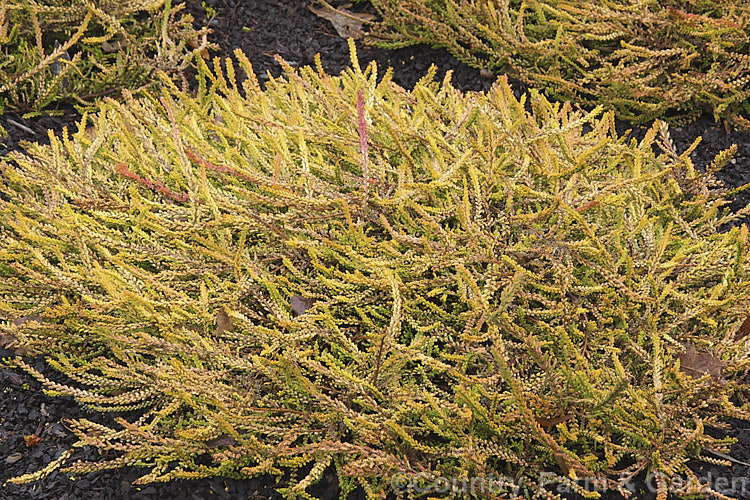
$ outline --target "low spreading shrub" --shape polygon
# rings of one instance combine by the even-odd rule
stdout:
[[[728,416],[750,419],[742,376],[748,368],[750,292],[747,226],[716,230],[740,215],[725,210],[727,193],[713,177],[734,152],[727,149],[702,174],[691,165],[690,151],[675,151],[665,123],[657,121],[640,143],[616,135],[613,112],[580,113],[533,92],[519,101],[502,78],[489,93],[464,93],[434,80],[434,68],[409,92],[371,66],[362,71],[357,62],[337,78],[306,67],[260,86],[246,57],[237,50],[237,62],[216,60],[212,71],[200,59],[197,96],[178,89],[165,75],[163,89],[121,102],[106,98],[97,114],[84,116],[79,128],[0,162],[0,332],[17,347],[42,355],[71,382],[51,381],[18,356],[5,362],[35,376],[50,394],[71,397],[95,410],[140,412],[109,427],[82,418],[69,423],[78,443],[46,469],[11,481],[32,482],[57,467],[74,474],[125,466],[146,468],[138,483],[219,475],[234,478],[273,474],[286,498],[312,498],[306,490],[333,466],[344,495],[360,484],[372,498],[385,498],[394,478],[507,477],[542,497],[554,482],[578,489],[575,479],[597,477],[604,488],[623,488],[638,471],[650,470],[663,499],[674,477],[694,478],[687,460],[717,461],[709,451],[728,452],[731,442],[706,432]],[[82,445],[111,451],[111,459],[90,463],[72,461]],[[685,492],[707,492],[705,485],[691,483]]]
[[[739,113],[750,114],[750,4],[728,0],[710,1],[684,0],[680,1],[602,0],[587,2],[568,2],[556,0],[506,1],[432,0],[370,0],[384,19],[372,31],[368,41],[382,47],[395,48],[420,43],[444,47],[460,60],[478,68],[515,75],[530,85],[544,90],[548,96],[590,106],[601,104],[617,111],[618,117],[637,123],[646,123],[660,117],[679,123],[694,119],[704,111],[712,112],[715,118],[730,118],[741,127],[750,125]]]

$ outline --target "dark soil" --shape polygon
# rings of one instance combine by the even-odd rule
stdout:
[[[276,478],[265,477],[248,480],[213,479],[175,482],[138,487],[131,484],[145,471],[134,467],[96,473],[71,479],[56,471],[39,482],[19,486],[2,484],[9,478],[40,470],[73,444],[73,435],[65,428],[64,419],[86,418],[104,423],[111,422],[111,416],[86,412],[71,399],[48,397],[42,393],[39,383],[24,374],[0,368],[0,499],[49,499],[62,500],[85,499],[261,499],[282,498],[272,490]],[[213,39],[222,49],[217,55],[228,56],[238,46],[246,53],[261,79],[282,74],[273,56],[277,54],[294,66],[311,64],[316,53],[320,53],[327,73],[338,73],[350,64],[347,42],[340,38],[329,22],[314,15],[308,8],[313,0],[205,0],[205,5],[216,10],[218,16],[209,23],[214,30]],[[409,89],[424,75],[432,62],[437,65],[440,80],[448,69],[453,71],[453,84],[463,90],[488,90],[494,80],[482,78],[478,70],[465,66],[444,51],[418,46],[389,52],[357,44],[361,65],[376,61],[382,73],[389,65],[395,69],[394,81]],[[682,128],[673,128],[671,134],[679,151],[685,150],[697,136],[703,136],[703,144],[692,154],[693,161],[699,167],[707,165],[716,153],[734,144],[738,147],[737,155],[719,176],[730,188],[750,182],[750,134],[738,132],[727,133],[722,125],[706,116]],[[717,430],[715,435],[729,435],[739,439],[730,456],[744,464],[723,467],[697,462],[691,467],[699,477],[727,495],[750,500],[750,423],[731,420],[726,430]],[[79,115],[74,109],[61,107],[55,116],[45,115],[28,119],[13,113],[0,114],[0,123],[10,135],[0,139],[0,156],[22,148],[23,141],[48,142],[48,130],[58,133],[67,125],[73,130]],[[322,482],[310,492],[317,498],[331,499],[340,497],[334,473],[329,470]],[[631,485],[636,498],[655,498],[653,486],[642,478]],[[199,0],[188,0],[187,5],[199,26],[209,22]],[[79,449],[73,459],[92,460],[103,459],[95,449]],[[46,376],[60,380],[41,359],[28,361]],[[750,199],[748,192],[739,194],[731,206],[735,210],[745,206]],[[23,438],[38,432],[41,440],[36,447],[27,447]],[[619,130],[633,129],[633,136],[640,137],[645,130],[620,123]],[[368,5],[356,5],[352,10],[368,10]],[[348,498],[365,498],[361,490]],[[516,90],[521,93],[525,88],[516,82]],[[604,498],[620,498],[615,494],[607,494]],[[11,355],[6,351],[0,351],[0,356]]]

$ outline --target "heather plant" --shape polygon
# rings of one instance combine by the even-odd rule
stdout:
[[[507,1],[427,0],[370,0],[384,19],[371,32],[367,40],[380,47],[397,48],[420,43],[444,47],[460,60],[472,66],[495,72],[506,72],[545,92],[548,96],[593,107],[600,104],[617,111],[618,117],[637,123],[648,123],[658,117],[680,123],[692,120],[705,111],[712,112],[716,119],[729,118],[737,125],[748,126],[747,116],[750,111],[750,39],[750,4],[728,0],[710,1],[599,0],[588,2],[567,2],[556,0]]]
[[[207,30],[194,30],[191,16],[182,14],[184,4],[172,8],[170,1],[160,0],[45,0],[38,2],[30,0],[11,0],[0,3],[0,112],[5,108],[26,112],[35,112],[61,101],[89,107],[98,97],[117,95],[122,88],[135,90],[155,81],[155,71],[160,70],[179,80],[189,66],[195,51],[202,52],[208,47]]]
[[[528,495],[553,497],[555,484],[583,491],[577,479],[597,477],[600,486],[627,492],[628,481],[644,469],[653,474],[662,499],[683,477],[685,494],[709,494],[688,466],[693,461],[724,462],[712,453],[728,453],[732,440],[712,437],[727,416],[750,419],[744,374],[748,368],[750,295],[747,226],[716,230],[749,211],[727,212],[727,193],[713,177],[734,152],[723,151],[704,173],[694,168],[688,151],[675,151],[665,122],[656,122],[640,143],[616,135],[613,112],[576,112],[533,91],[518,101],[503,78],[487,93],[462,93],[430,71],[410,92],[397,86],[373,64],[362,70],[357,61],[338,77],[307,67],[270,79],[262,91],[246,57],[237,50],[236,60],[214,61],[212,70],[198,58],[198,94],[183,92],[164,75],[163,88],[121,101],[105,98],[98,113],[84,116],[77,129],[0,162],[0,331],[14,348],[41,355],[70,382],[48,379],[19,356],[4,361],[38,378],[49,394],[70,397],[100,412],[138,412],[109,426],[82,419],[69,421],[77,444],[43,470],[10,480],[19,483],[36,480],[58,467],[73,475],[130,465],[145,468],[139,483],[219,476],[235,478],[272,474],[285,498],[313,498],[307,489],[333,468],[343,495],[362,485],[369,498],[386,498],[394,478],[507,477],[483,498],[504,497],[520,482]],[[83,445],[111,452],[99,462],[74,461]]]

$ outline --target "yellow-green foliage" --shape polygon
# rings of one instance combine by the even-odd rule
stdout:
[[[553,0],[508,1],[430,0],[370,0],[385,20],[373,30],[369,41],[383,47],[395,47],[423,43],[445,47],[460,60],[472,66],[510,73],[560,99],[591,105],[602,104],[618,112],[618,117],[642,123],[661,116],[683,122],[695,118],[705,109],[712,111],[716,118],[732,116],[741,111],[750,112],[750,3],[725,0],[713,1],[599,0],[584,2]]]
[[[184,5],[172,8],[170,0],[40,0],[5,0],[0,3],[0,111],[6,106],[20,111],[38,110],[60,100],[87,105],[97,97],[119,93],[122,88],[135,89],[154,80],[154,70],[164,71],[176,77],[187,68],[192,58],[192,49],[185,44],[201,50],[207,46],[205,29],[197,32],[192,26],[192,16],[180,14]]]
[[[235,84],[236,63],[215,61],[213,72],[200,63],[200,90],[195,98],[170,85],[141,99],[105,100],[99,114],[85,117],[75,135],[64,134],[0,164],[0,315],[3,333],[46,359],[84,388],[49,381],[19,358],[8,361],[38,378],[51,394],[68,395],[99,411],[143,410],[143,417],[111,428],[82,419],[71,423],[79,443],[117,451],[116,459],[94,463],[50,464],[77,473],[136,464],[148,469],[141,482],[223,475],[231,477],[292,473],[279,487],[289,499],[302,494],[332,463],[345,492],[361,483],[374,498],[384,498],[394,474],[457,477],[488,475],[518,477],[534,492],[539,471],[556,471],[556,481],[597,475],[613,488],[621,474],[648,468],[666,479],[690,474],[684,458],[698,458],[706,448],[727,452],[730,442],[711,438],[704,430],[727,416],[750,417],[734,396],[748,388],[736,381],[748,366],[748,339],[735,333],[749,312],[748,231],[744,225],[721,234],[716,227],[735,216],[720,213],[724,201],[712,175],[733,153],[723,152],[705,176],[692,167],[689,152],[675,152],[664,123],[656,123],[641,143],[617,138],[612,112],[581,114],[532,92],[530,114],[502,79],[488,94],[460,93],[446,81],[433,82],[435,68],[409,92],[356,63],[337,78],[306,67],[270,81],[262,92],[243,53],[235,54],[248,79]],[[679,368],[678,355],[691,349],[725,368],[720,376],[693,364]]]

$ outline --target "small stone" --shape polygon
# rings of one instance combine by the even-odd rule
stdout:
[[[492,79],[495,77],[494,73],[490,70],[485,68],[481,68],[479,73],[480,77],[480,78],[487,79]]]
[[[12,464],[17,462],[23,458],[23,454],[19,452],[17,452],[10,455],[5,458],[5,462],[8,464]]]

